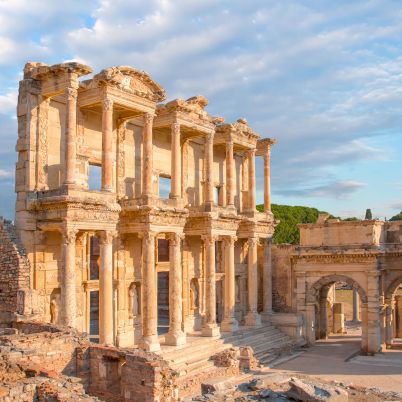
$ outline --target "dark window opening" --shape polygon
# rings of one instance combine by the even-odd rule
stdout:
[[[91,236],[90,239],[90,280],[98,280],[99,278],[99,270],[100,256],[100,252],[99,239],[95,236]]]
[[[169,262],[169,240],[165,239],[158,239],[158,262]]]

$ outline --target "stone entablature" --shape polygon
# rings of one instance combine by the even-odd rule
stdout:
[[[269,151],[274,139],[260,139],[243,118],[232,124],[223,124],[223,118],[210,116],[206,109],[208,100],[201,96],[175,100],[162,104],[166,97],[165,90],[146,73],[127,66],[106,68],[86,81],[80,78],[93,71],[90,67],[77,63],[66,63],[50,66],[39,63],[27,63],[20,86],[18,105],[18,129],[16,179],[16,226],[32,266],[30,285],[37,296],[40,314],[44,320],[68,325],[87,332],[95,331],[101,343],[108,345],[139,346],[151,351],[159,349],[158,322],[165,313],[170,328],[163,339],[169,345],[179,345],[186,342],[186,332],[201,331],[204,336],[216,336],[221,331],[234,331],[240,323],[258,327],[262,312],[267,318],[272,307],[270,296],[262,287],[270,289],[270,242],[276,222],[270,210]],[[256,212],[256,184],[255,155],[264,156],[264,213]],[[262,304],[257,300],[262,291],[265,297]],[[90,175],[98,168],[99,177]]]

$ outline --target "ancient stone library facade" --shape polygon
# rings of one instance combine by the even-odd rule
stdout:
[[[66,325],[90,334],[104,344],[128,347],[137,345],[154,352],[160,348],[159,335],[164,334],[165,345],[186,344],[186,333],[198,331],[207,338],[236,330],[240,324],[252,327],[260,327],[262,318],[271,312],[271,278],[269,256],[275,221],[270,209],[270,147],[276,141],[262,138],[249,127],[245,118],[226,124],[222,118],[209,115],[205,109],[208,101],[202,96],[165,102],[165,90],[146,73],[130,67],[114,67],[105,69],[86,80],[81,77],[92,73],[91,67],[76,63],[67,63],[50,66],[39,63],[27,63],[19,89],[16,183],[17,200],[15,225],[32,267],[30,283],[38,315],[43,321]],[[264,212],[256,211],[256,157],[264,159]]]

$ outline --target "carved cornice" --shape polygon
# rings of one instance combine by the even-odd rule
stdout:
[[[301,256],[299,255],[295,255],[291,258],[296,262],[305,262],[319,264],[327,264],[350,263],[372,263],[376,262],[378,256],[376,255],[349,254],[327,254],[323,255],[305,255]]]

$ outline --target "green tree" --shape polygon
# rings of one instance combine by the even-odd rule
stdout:
[[[371,220],[373,219],[371,209],[366,209],[365,220]]]
[[[393,221],[402,220],[402,210],[400,213],[396,215],[389,219],[391,221]]]

